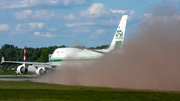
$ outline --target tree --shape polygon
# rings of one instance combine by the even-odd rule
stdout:
[[[50,52],[51,52],[49,48],[45,50],[41,53],[40,59],[39,57],[37,60],[37,62],[48,62],[48,56]]]

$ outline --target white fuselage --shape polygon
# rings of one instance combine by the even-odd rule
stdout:
[[[88,64],[90,64],[94,61],[91,61],[102,57],[103,56],[104,56],[103,54],[89,50],[85,49],[71,48],[59,48],[57,49],[56,49],[49,60],[49,63],[59,66],[64,65],[72,65],[78,67],[83,67],[80,65]],[[32,65],[33,66],[29,66],[28,69],[29,72],[35,72],[36,70],[36,68]]]
[[[53,64],[57,64],[57,65],[61,63],[63,61],[72,61],[70,60],[77,61],[92,60],[97,59],[105,55],[103,55],[103,54],[89,50],[85,49],[71,48],[60,48],[56,49],[49,60],[49,62]]]

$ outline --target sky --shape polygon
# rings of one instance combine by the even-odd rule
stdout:
[[[180,0],[0,0],[0,45],[9,44],[23,48],[24,46],[36,48],[52,46],[62,46],[60,45],[73,46],[81,45],[88,47],[94,47],[102,45],[110,44],[122,15],[129,15],[125,36],[125,41],[130,40],[137,36],[141,28],[140,27],[141,23],[147,22],[149,25],[149,19],[153,19],[158,18],[163,16],[159,15],[153,12],[153,9],[163,7],[169,8],[168,7],[178,10],[180,9]],[[170,16],[180,20],[180,14],[177,12]],[[164,13],[163,19],[167,19],[168,15],[167,17]]]

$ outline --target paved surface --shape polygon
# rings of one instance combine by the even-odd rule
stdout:
[[[0,75],[0,77],[18,77],[16,76],[21,77],[34,77],[38,75]]]
[[[32,81],[34,79],[32,78],[0,78],[0,81]]]

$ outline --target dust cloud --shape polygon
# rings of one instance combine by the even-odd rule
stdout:
[[[155,13],[151,13],[151,17],[144,18],[140,24],[141,28],[141,33],[139,33],[137,37],[125,43],[123,47],[123,54],[118,54],[117,52],[109,54],[103,58],[93,62],[90,65],[82,62],[81,66],[73,65],[77,63],[71,63],[71,65],[64,65],[59,69],[55,70],[48,74],[35,81],[42,82],[59,84],[70,85],[96,86],[105,87],[114,87],[119,88],[138,89],[158,90],[169,91],[180,91],[180,18],[177,14],[165,15],[161,16],[161,15],[156,16],[158,10],[153,12]]]

